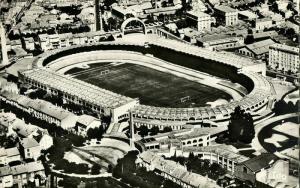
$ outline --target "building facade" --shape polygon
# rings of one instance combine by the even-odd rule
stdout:
[[[222,5],[215,7],[215,12],[218,16],[220,24],[225,22],[226,27],[227,26],[236,25],[238,22],[238,11],[230,7]]]
[[[216,35],[205,36],[201,38],[197,38],[197,44],[202,47],[215,51],[216,50],[222,50],[226,49],[237,48],[244,45],[244,37],[242,36],[221,35],[218,35],[214,34]]]
[[[211,29],[212,17],[210,15],[203,12],[200,12],[190,11],[188,12],[187,13],[187,20],[190,25],[194,27],[199,31],[204,31],[202,30],[211,31]]]
[[[285,160],[279,158],[273,154],[267,153],[265,153],[250,159],[241,163],[236,166],[235,176],[239,179],[243,180],[244,181],[249,181],[255,185],[258,182],[268,182],[268,180],[273,179],[280,182],[286,182],[288,181],[289,171],[289,162]]]
[[[39,187],[40,185],[45,183],[46,176],[44,167],[41,161],[34,161],[36,162],[32,162],[15,166],[10,167],[8,166],[0,167],[0,186],[1,188],[17,186],[15,187],[26,187],[29,183],[30,182],[34,183],[35,187]]]
[[[192,172],[187,171],[185,167],[173,161],[163,159],[162,157],[156,155],[152,152],[148,151],[141,153],[136,161],[136,163],[140,166],[144,167],[149,171],[154,171],[165,178],[170,180],[185,188],[219,188],[219,186],[212,180],[208,178]]]
[[[299,57],[299,47],[293,47],[281,44],[275,44],[269,47],[269,65],[272,69],[284,71],[289,71],[293,73],[297,73],[299,70],[299,66],[300,62]]]
[[[262,30],[267,29],[273,26],[272,21],[272,19],[270,18],[265,18],[261,19],[256,19],[255,24],[255,30],[258,31],[264,31]]]
[[[20,141],[19,148],[22,154],[25,159],[32,159],[37,160],[41,155],[41,149],[38,143],[35,139],[31,138],[25,138],[21,140]]]

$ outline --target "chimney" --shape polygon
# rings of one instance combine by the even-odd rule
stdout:
[[[1,43],[2,57],[2,63],[3,65],[7,65],[9,62],[7,52],[6,38],[5,33],[5,29],[3,27],[2,22],[0,22],[0,29],[1,35],[0,33],[1,37],[0,35],[1,39]]]
[[[99,0],[94,0],[94,5],[95,11],[94,9],[95,13],[94,13],[95,15],[95,31],[99,31],[100,29],[100,11]]]

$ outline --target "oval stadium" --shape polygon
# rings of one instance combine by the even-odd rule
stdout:
[[[19,73],[19,78],[22,82],[47,91],[55,95],[61,95],[65,101],[89,107],[98,113],[111,116],[112,122],[117,122],[128,118],[131,112],[135,126],[147,125],[150,129],[154,125],[162,129],[166,126],[171,126],[174,130],[181,129],[183,125],[206,121],[213,122],[222,122],[228,121],[230,115],[237,106],[252,114],[255,119],[264,118],[273,107],[275,99],[275,92],[273,87],[264,76],[266,67],[260,63],[256,63],[251,60],[230,54],[210,51],[184,43],[162,38],[158,40],[149,38],[146,42],[130,42],[124,41],[104,42],[70,47],[49,51],[38,56],[33,63],[33,69],[24,71]]]

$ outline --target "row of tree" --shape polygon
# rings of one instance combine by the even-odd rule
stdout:
[[[162,129],[161,131],[157,126],[153,126],[150,130],[147,126],[143,125],[139,127],[137,127],[139,128],[135,127],[135,133],[139,133],[138,134],[143,137],[150,135],[150,136],[157,135],[159,133],[171,132],[172,130],[172,128],[170,127],[164,127],[163,131]]]

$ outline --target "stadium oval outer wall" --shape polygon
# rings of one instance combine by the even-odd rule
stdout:
[[[175,108],[155,107],[144,105],[139,105],[132,109],[134,119],[134,123],[138,126],[145,125],[149,127],[158,126],[161,130],[165,126],[170,126],[174,129],[180,129],[186,122],[205,121],[207,120],[212,121],[221,121],[228,120],[230,114],[236,106],[240,106],[245,110],[254,114],[262,109],[269,108],[273,108],[274,102],[274,96],[275,92],[273,87],[262,75],[252,71],[243,70],[238,67],[239,77],[242,76],[247,77],[254,85],[253,89],[242,99],[238,101],[232,101],[227,104],[212,108],[213,107],[183,108]],[[69,58],[65,56],[88,51],[96,51],[101,50],[101,53],[105,53],[105,49],[114,50],[120,50],[121,46],[124,51],[138,51],[142,55],[145,53],[143,45],[129,42],[113,42],[109,43],[102,43],[90,45],[78,46],[74,46],[62,49],[59,49],[47,52],[42,55],[33,63],[33,67],[38,68],[55,66],[59,66],[59,58]],[[134,48],[133,50],[129,50],[128,47]],[[176,51],[176,48],[171,50]],[[149,44],[155,46],[156,44]]]

